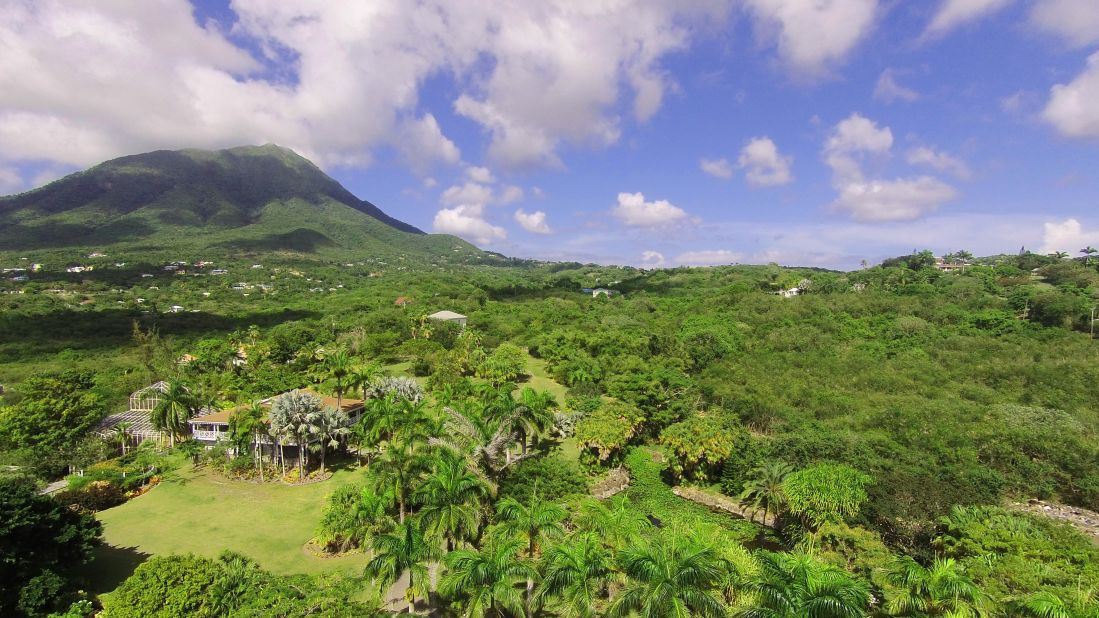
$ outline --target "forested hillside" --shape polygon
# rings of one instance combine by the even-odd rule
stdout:
[[[175,315],[113,303],[79,304],[80,295],[101,298],[74,281],[70,298],[4,295],[5,407],[0,408],[0,444],[6,462],[54,479],[93,447],[82,432],[124,404],[127,393],[161,378],[181,385],[212,406],[226,409],[301,387],[367,400],[364,418],[333,439],[330,462],[349,456],[355,479],[331,490],[314,542],[335,555],[368,551],[366,574],[383,608],[386,587],[423,565],[440,565],[439,588],[410,587],[410,601],[456,612],[482,606],[488,615],[669,615],[678,600],[640,602],[659,582],[653,568],[700,569],[697,579],[676,582],[686,615],[807,615],[820,581],[835,585],[837,610],[819,615],[936,615],[1095,616],[1099,560],[1097,541],[1057,521],[1019,512],[1011,503],[1037,499],[1099,511],[1099,347],[1090,334],[1099,281],[1095,263],[1027,253],[979,259],[955,272],[941,272],[926,252],[851,273],[761,266],[650,270],[565,264],[382,268],[372,276],[331,265],[296,266],[326,291],[315,293],[304,283],[246,297],[180,277],[158,280],[160,298],[192,298],[199,315]],[[295,469],[258,456],[227,458],[227,451],[193,452],[202,469],[227,483],[326,480],[323,446]],[[137,571],[107,615],[132,616],[154,568],[179,569],[160,556]],[[674,496],[673,485],[731,504],[745,519]],[[630,476],[627,490],[606,502],[585,496],[612,482],[618,468]],[[583,595],[569,571],[581,557],[596,570]],[[214,583],[239,556],[193,565]],[[18,324],[68,322],[71,328],[34,330],[34,342],[20,341]],[[426,318],[441,309],[468,316],[466,328]],[[240,411],[235,437],[247,441],[255,429]],[[253,575],[277,590],[288,582],[258,570]],[[251,592],[235,598],[238,609],[263,605]],[[768,592],[791,595],[786,611]],[[121,509],[139,509],[151,496],[135,498]],[[179,588],[214,585],[188,581],[181,569]],[[192,550],[212,557],[228,545]],[[261,562],[259,567],[282,573],[287,565]]]

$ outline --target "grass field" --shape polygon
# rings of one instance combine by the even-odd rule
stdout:
[[[228,480],[206,470],[196,470],[189,465],[170,480],[166,480],[146,494],[117,507],[98,513],[104,528],[104,545],[89,568],[93,591],[105,592],[113,589],[151,554],[190,553],[212,557],[227,549],[237,551],[255,560],[264,568],[279,574],[332,572],[359,573],[365,564],[365,554],[356,554],[333,558],[319,558],[305,552],[303,547],[313,536],[327,497],[337,486],[362,480],[366,471],[355,468],[339,470],[327,481],[301,486]]]

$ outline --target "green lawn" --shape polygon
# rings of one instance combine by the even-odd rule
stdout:
[[[313,536],[327,496],[339,485],[363,480],[366,471],[358,469],[338,470],[331,480],[301,486],[228,480],[206,470],[196,470],[189,465],[170,480],[166,480],[146,494],[117,507],[99,513],[98,518],[103,523],[105,544],[89,568],[93,591],[100,592],[112,591],[147,555],[189,552],[212,557],[226,549],[237,551],[255,560],[264,568],[279,574],[333,572],[359,572],[365,564],[365,554],[356,554],[335,558],[319,558],[306,553],[302,548]]]

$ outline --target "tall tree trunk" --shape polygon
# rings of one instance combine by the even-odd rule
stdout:
[[[411,616],[415,611],[415,594],[412,592],[414,583],[413,580],[413,572],[411,568],[409,570],[409,578],[408,601],[408,612]]]
[[[323,442],[321,446],[320,457],[320,474],[323,479],[325,471],[325,466],[326,448]]]

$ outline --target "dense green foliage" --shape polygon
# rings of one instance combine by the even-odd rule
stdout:
[[[92,516],[72,511],[49,497],[38,495],[33,482],[28,478],[0,476],[0,616],[37,616],[67,608],[75,588],[73,577],[87,560],[100,535],[100,525]]]

